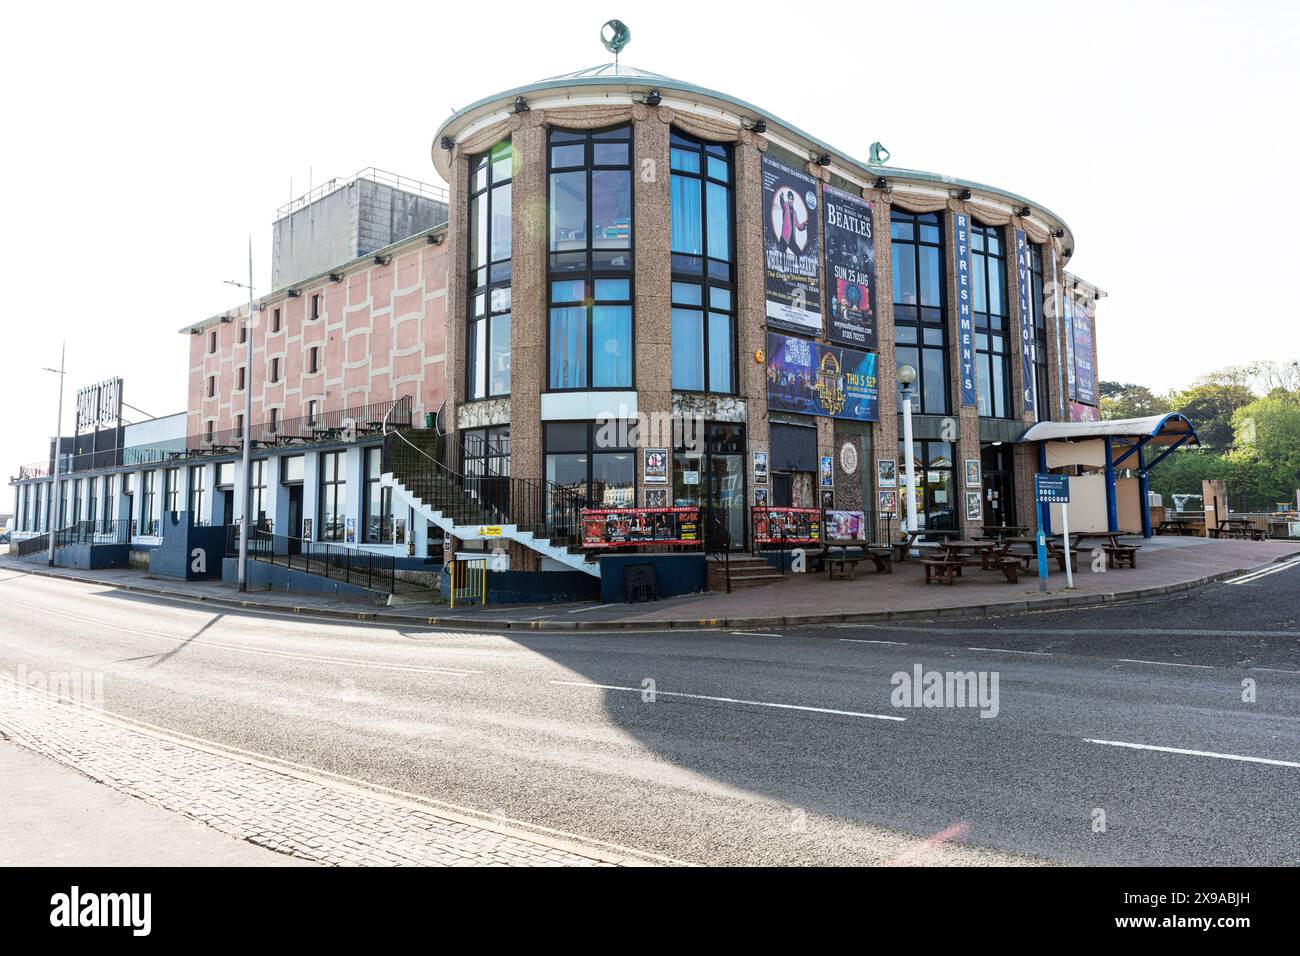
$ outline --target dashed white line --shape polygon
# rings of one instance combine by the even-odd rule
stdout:
[[[1300,762],[1258,757],[1202,751],[1191,749],[1141,744],[1130,742],[1083,738],[1085,742],[1101,745],[1132,749],[1204,757],[1295,768],[1300,768]]]
[[[652,693],[657,697],[673,697],[754,706],[872,719],[902,722],[907,718],[891,715],[885,715],[809,706],[757,701],[706,695],[656,690]],[[645,688],[582,682],[551,680],[551,685],[639,693],[651,693]]]
[[[906,642],[889,641],[881,640],[855,639],[837,639],[843,642],[899,646],[906,646]]]
[[[760,632],[736,631],[729,632],[734,635],[745,636],[754,636],[778,638],[782,636],[781,634]]]
[[[1055,656],[1050,652],[1040,652],[1023,650],[981,647],[968,647],[967,649],[973,651],[982,651],[987,652],[1017,654],[1039,656]]]
[[[1295,675],[1300,675],[1300,670],[1292,670],[1264,667],[1252,667],[1248,669],[1254,671],[1286,674]]]
[[[1189,668],[1208,669],[1214,669],[1213,665],[1202,665],[1178,662],[1172,662],[1156,661],[1136,659],[1116,659],[1117,662],[1132,663],[1161,666],[1169,666]]]

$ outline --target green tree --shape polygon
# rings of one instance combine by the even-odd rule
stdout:
[[[1100,406],[1102,418],[1108,420],[1138,418],[1158,414],[1164,414],[1172,410],[1168,399],[1152,392],[1148,387],[1139,384],[1102,381],[1100,385]]]
[[[1199,378],[1188,388],[1171,396],[1172,407],[1189,418],[1197,431],[1203,446],[1226,451],[1231,447],[1234,438],[1233,417],[1237,410],[1250,404],[1258,398],[1249,385],[1249,373],[1236,368],[1230,368]]]

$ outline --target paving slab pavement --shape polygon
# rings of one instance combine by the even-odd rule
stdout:
[[[75,770],[10,741],[0,739],[0,820],[0,866],[310,866],[311,862],[270,851],[98,783]]]

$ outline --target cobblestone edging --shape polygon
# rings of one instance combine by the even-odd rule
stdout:
[[[1246,573],[1250,568],[1226,570],[1192,580],[1133,589],[938,608],[866,612],[850,612],[754,617],[723,617],[662,620],[624,620],[578,621],[429,617],[380,611],[354,611],[233,598],[217,598],[185,592],[182,588],[143,586],[50,570],[15,566],[17,562],[4,562],[6,570],[120,589],[125,591],[214,606],[383,624],[400,624],[480,631],[485,628],[508,630],[599,631],[636,631],[682,629],[718,629],[764,627],[794,627],[841,623],[878,623],[958,617],[986,617],[1031,610],[1051,610],[1143,599],[1191,590]],[[1299,551],[1276,557],[1269,563],[1277,563],[1300,555]]]
[[[282,853],[328,865],[387,866],[608,866],[623,862],[613,855],[533,840],[325,782],[319,782],[138,730],[9,682],[0,682],[0,734],[31,750],[70,767],[118,791],[191,818],[227,834]]]

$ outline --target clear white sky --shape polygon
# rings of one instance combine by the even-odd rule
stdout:
[[[1111,293],[1097,312],[1100,375],[1167,389],[1224,364],[1300,357],[1298,310],[1288,289],[1297,275],[1295,173],[1300,167],[1300,9],[1294,1],[1099,2],[755,3],[468,3],[121,3],[11,4],[6,11],[0,81],[4,105],[4,374],[0,378],[0,468],[38,460],[54,427],[56,380],[39,367],[57,364],[60,340],[68,339],[69,389],[122,374],[125,400],[157,416],[184,409],[187,345],[177,329],[242,300],[222,279],[245,277],[247,236],[253,234],[257,283],[266,292],[271,220],[291,191],[372,165],[436,182],[429,156],[432,132],[450,111],[495,91],[607,61],[597,31],[612,16],[628,22],[633,34],[624,62],[737,95],[862,159],[874,139],[887,144],[897,164],[999,185],[1053,209],[1071,224],[1078,242],[1071,269]]]

